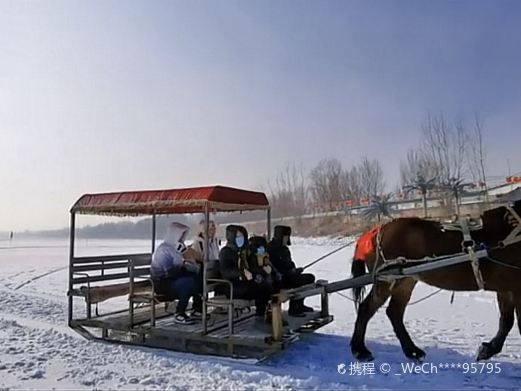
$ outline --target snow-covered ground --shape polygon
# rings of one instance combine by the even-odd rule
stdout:
[[[442,292],[422,302],[409,307],[406,314],[407,326],[415,342],[427,352],[425,371],[433,372],[431,363],[437,367],[437,373],[402,374],[402,365],[412,364],[403,355],[384,311],[378,313],[368,327],[368,346],[376,357],[375,363],[356,367],[348,346],[355,318],[354,304],[337,293],[330,296],[330,307],[336,321],[316,333],[305,337],[281,354],[262,362],[235,360],[87,341],[66,327],[66,303],[68,247],[65,241],[16,241],[0,243],[0,388],[65,389],[117,389],[296,389],[309,388],[332,389],[497,389],[521,387],[521,339],[516,327],[509,336],[502,354],[495,360],[496,366],[474,367],[474,358],[478,345],[495,334],[498,321],[498,312],[493,293],[457,293],[454,303],[450,304],[450,292]],[[150,243],[143,241],[90,241],[78,241],[77,252],[87,255],[147,251]],[[310,268],[319,278],[331,281],[348,277],[353,247],[349,247]],[[310,240],[295,239],[292,249],[297,264],[303,265],[336,248],[343,240],[316,239]],[[437,289],[420,284],[414,294],[413,303]],[[318,298],[307,301],[318,306]]]

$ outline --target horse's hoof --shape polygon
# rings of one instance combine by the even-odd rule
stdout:
[[[477,361],[481,361],[490,359],[495,354],[492,350],[492,345],[487,342],[483,342],[478,350]]]
[[[353,352],[353,354],[356,360],[366,362],[375,360],[371,352],[367,350],[365,351]]]
[[[409,352],[407,352],[405,353],[408,358],[413,360],[420,361],[424,358],[425,358],[426,354],[426,352],[419,348],[415,348]]]

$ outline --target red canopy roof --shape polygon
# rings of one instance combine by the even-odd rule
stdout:
[[[135,215],[198,213],[203,213],[207,204],[210,211],[234,211],[268,209],[269,203],[264,193],[244,190],[221,186],[147,191],[136,191],[94,194],[84,194],[71,208],[72,213],[103,215]]]

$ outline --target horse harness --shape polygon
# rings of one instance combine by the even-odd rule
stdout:
[[[459,220],[455,223],[442,225],[442,229],[446,231],[450,230],[457,231],[461,231],[463,238],[461,245],[463,251],[468,255],[477,285],[480,291],[485,288],[485,283],[481,272],[479,268],[479,257],[477,256],[475,251],[476,245],[471,236],[471,231],[482,229],[482,224],[471,224],[472,220],[467,217],[466,218]]]
[[[472,267],[477,286],[482,291],[485,287],[485,283],[479,265],[479,261],[485,257],[479,257],[476,251],[476,245],[471,236],[471,231],[475,231],[481,229],[482,225],[469,218],[466,218],[453,223],[442,224],[442,230],[447,231],[461,231],[463,238],[461,245],[463,253],[467,254]],[[382,266],[373,268],[373,274],[375,282],[379,271],[390,266],[399,265],[403,266],[409,263],[421,263],[450,258],[450,256],[440,257],[427,257],[420,259],[408,259],[404,257],[388,260],[386,259],[381,245],[383,232],[383,226],[379,230],[376,239],[377,251],[376,253],[377,257],[383,260]],[[514,227],[507,237],[498,243],[497,247],[502,249],[517,243],[521,242],[521,218],[511,205],[504,205],[507,210],[506,218],[509,213],[517,223],[512,224]],[[392,285],[395,280],[394,276],[388,276],[383,280],[388,280]],[[497,263],[506,266],[511,266],[503,263],[493,260]],[[488,254],[487,250],[479,250],[480,256],[483,251]],[[492,259],[486,255],[485,258]],[[456,253],[451,256],[456,256]]]
[[[521,241],[521,218],[511,205],[505,205],[508,212],[517,222],[517,224],[507,237],[502,241],[498,243],[499,247],[503,248]]]

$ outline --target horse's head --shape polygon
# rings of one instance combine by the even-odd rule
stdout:
[[[483,226],[483,231],[486,237],[486,239],[490,244],[499,242],[506,238],[521,222],[518,220],[521,215],[521,199],[515,202],[508,205],[509,206],[503,205],[490,210],[485,211],[482,216]]]

